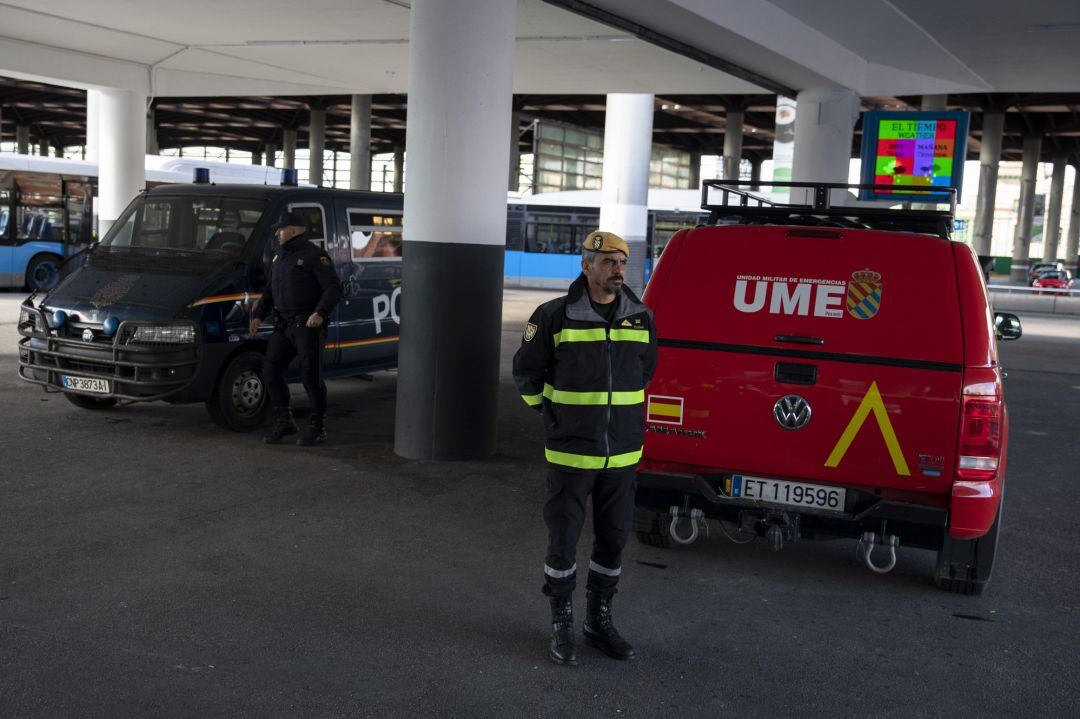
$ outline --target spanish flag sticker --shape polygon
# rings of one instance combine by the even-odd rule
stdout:
[[[664,424],[681,425],[683,420],[683,413],[684,399],[680,397],[653,395],[648,395],[647,420],[654,423]]]

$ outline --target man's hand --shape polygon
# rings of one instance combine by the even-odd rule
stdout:
[[[309,328],[316,328],[320,327],[324,324],[324,320],[321,314],[314,312],[308,318],[305,325]]]
[[[253,317],[250,322],[249,327],[249,334],[253,337],[255,336],[259,328],[262,323],[261,319]]]

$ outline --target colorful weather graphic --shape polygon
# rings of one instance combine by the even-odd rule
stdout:
[[[931,120],[880,119],[878,126],[878,143],[874,184],[887,185],[897,185],[914,188],[923,187],[948,187],[952,185],[954,154],[956,144],[957,122],[949,119]]]

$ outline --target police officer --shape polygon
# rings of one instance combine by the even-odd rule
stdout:
[[[594,541],[587,579],[587,613],[583,628],[584,640],[615,659],[632,659],[636,653],[612,625],[611,604],[622,569],[621,555],[631,529],[637,466],[641,456],[644,436],[644,392],[657,363],[656,335],[651,313],[623,282],[630,249],[624,240],[610,232],[594,232],[585,237],[580,277],[570,285],[568,294],[537,307],[526,326],[513,366],[514,379],[526,403],[542,413],[546,432],[547,484],[544,517],[549,534],[542,592],[550,599],[553,632],[549,652],[554,663],[577,665],[571,598],[577,577],[576,548],[585,518],[587,497],[592,494]]]
[[[327,391],[321,375],[321,357],[328,320],[342,293],[340,281],[326,252],[307,239],[305,217],[293,212],[286,212],[272,228],[279,245],[272,264],[270,282],[253,311],[249,329],[252,336],[271,313],[275,313],[275,325],[264,360],[263,371],[274,415],[274,426],[263,441],[274,444],[299,431],[291,413],[289,391],[285,377],[288,366],[294,357],[299,357],[301,379],[311,404],[310,427],[297,441],[298,445],[320,444],[326,441],[325,420]]]

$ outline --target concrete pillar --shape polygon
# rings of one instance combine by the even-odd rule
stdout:
[[[441,459],[488,456],[495,452],[506,212],[506,189],[517,3],[506,0],[478,0],[450,3],[440,0],[412,0],[410,18],[407,145],[411,167],[410,190],[404,197],[404,255],[400,325],[399,374],[395,422],[395,451],[404,458]],[[467,333],[453,318],[469,317]]]
[[[100,135],[100,124],[99,119],[100,113],[101,91],[90,88],[87,92],[86,133],[86,145],[85,160],[92,162],[97,162],[99,157]]]
[[[751,184],[750,188],[752,192],[760,189],[761,173],[763,162],[762,157],[753,157],[750,159],[751,165]]]
[[[1077,256],[1080,251],[1080,163],[1074,165],[1073,187],[1069,227],[1067,232],[1064,256],[1066,265],[1075,278],[1077,270]]]
[[[699,190],[701,186],[701,165],[702,153],[698,151],[690,152],[690,176],[689,180],[691,189]]]
[[[275,167],[277,147],[274,143],[265,143],[265,159],[267,167]]]
[[[626,284],[636,293],[641,293],[644,283],[644,270],[646,257],[649,169],[651,156],[654,95],[612,93],[607,95],[606,103],[600,222],[600,229],[612,232],[622,237],[629,245],[630,255],[625,278]]]
[[[53,151],[54,157],[61,158],[64,156],[64,148],[62,144],[58,143],[53,147]]]
[[[939,94],[937,95],[923,95],[921,101],[921,110],[926,111],[945,111],[947,107],[948,94]]]
[[[159,148],[157,136],[156,121],[156,114],[154,109],[150,108],[146,114],[146,154],[151,155],[159,155]]]
[[[100,116],[98,202],[99,236],[103,236],[129,203],[145,186],[146,96],[125,90],[109,89],[100,91],[99,118]]]
[[[262,151],[258,150],[254,150],[252,153],[252,165],[262,165]]]
[[[512,192],[519,192],[520,158],[519,136],[520,130],[520,111],[514,111],[511,113],[510,136],[510,150],[508,174],[508,190]]]
[[[309,118],[309,182],[317,186],[323,186],[325,138],[326,114],[325,109],[319,108],[311,108]]]
[[[371,181],[371,156],[370,152],[371,132],[372,95],[352,95],[351,100],[350,125],[350,188],[370,191]]]
[[[295,160],[295,155],[297,139],[297,131],[294,129],[285,129],[283,132],[283,154],[282,167],[288,169],[295,169],[296,165]]]
[[[394,146],[393,161],[394,172],[393,187],[393,192],[398,193],[403,192],[404,164],[404,147],[400,145]]]
[[[45,157],[49,156],[51,147],[48,139],[44,137],[40,137],[38,145],[38,154]]]
[[[1023,144],[1021,190],[1019,201],[1019,216],[1014,237],[1010,281],[1026,284],[1030,263],[1030,243],[1033,224],[1036,177],[1042,142],[1042,135],[1024,137]]]
[[[742,143],[744,111],[733,111],[726,112],[726,121],[724,137],[723,164],[723,180],[739,180],[739,168],[742,152]]]
[[[1050,193],[1044,230],[1043,261],[1048,262],[1056,261],[1058,257],[1058,249],[1061,227],[1061,214],[1064,190],[1065,174],[1067,159],[1064,155],[1053,159],[1053,170]]]
[[[797,99],[792,177],[795,182],[824,182],[847,183],[854,125],[859,115],[859,97],[854,91],[838,88],[812,88],[799,92]],[[792,191],[791,202],[810,204],[810,193]],[[840,203],[839,193],[834,193],[830,202]]]
[[[982,130],[980,152],[980,176],[976,208],[973,246],[977,255],[988,256],[992,254],[992,238],[998,174],[1004,123],[1004,112],[985,112],[982,117]]]
[[[25,155],[29,154],[30,144],[30,130],[29,126],[21,124],[17,124],[16,129],[16,137],[17,153],[20,154]]]

